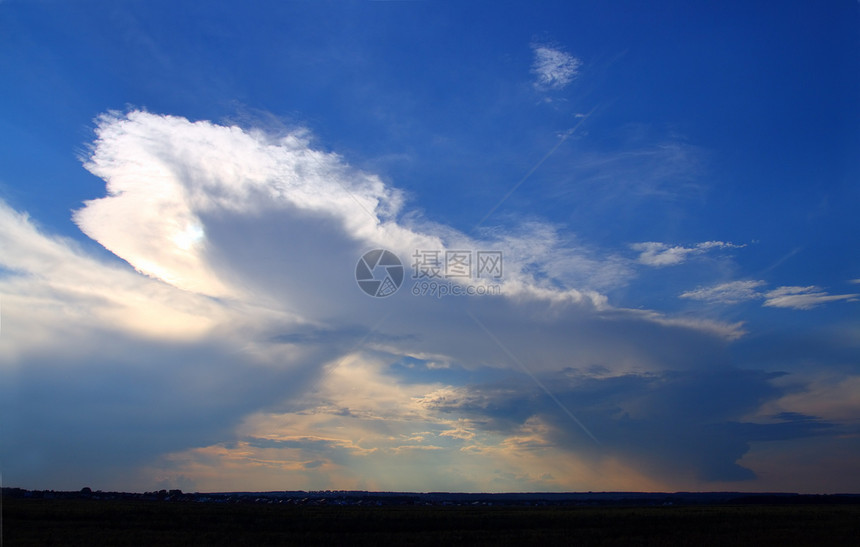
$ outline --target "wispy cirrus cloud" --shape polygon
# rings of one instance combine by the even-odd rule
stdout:
[[[707,151],[688,142],[676,135],[665,135],[648,126],[633,125],[624,129],[621,144],[603,150],[583,146],[567,158],[568,164],[545,181],[548,199],[562,203],[580,223],[599,222],[610,216],[636,217],[644,210],[659,211],[661,215],[676,215],[686,204],[706,198],[708,189]],[[666,244],[672,247],[678,244]]]
[[[799,286],[784,286],[764,293],[765,301],[763,306],[806,310],[814,308],[828,302],[844,300],[851,301],[856,301],[860,294],[844,294],[832,295],[823,290],[819,287],[815,286],[797,287]]]
[[[534,84],[535,88],[542,91],[562,89],[567,86],[577,77],[582,61],[559,48],[547,45],[533,44],[532,49],[534,57],[532,71],[536,78]]]
[[[840,301],[856,301],[860,294],[830,294],[816,286],[782,286],[768,291],[758,290],[767,284],[760,280],[746,280],[729,282],[681,293],[680,297],[683,298],[721,304],[735,304],[740,302],[759,299],[764,300],[763,306],[806,310],[814,308],[829,302]]]
[[[736,281],[723,283],[710,287],[693,290],[682,293],[679,297],[690,299],[716,303],[731,304],[762,297],[761,293],[756,289],[766,284],[764,281],[754,280],[749,281]]]
[[[660,242],[646,242],[631,244],[632,249],[640,252],[637,262],[650,266],[659,267],[679,265],[686,261],[690,256],[699,255],[715,249],[743,248],[744,244],[739,245],[720,241],[705,241],[691,247],[675,246]]]

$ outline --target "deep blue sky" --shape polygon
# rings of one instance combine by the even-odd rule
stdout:
[[[265,2],[1,1],[0,12],[0,197],[5,203],[2,292],[4,414],[9,415],[1,461],[8,484],[39,487],[75,486],[79,476],[97,485],[142,489],[154,481],[202,489],[361,487],[395,489],[784,489],[830,492],[857,467],[860,373],[860,253],[860,5],[856,2],[575,2]],[[417,300],[404,289],[384,305],[356,292],[351,271],[363,250],[388,247],[405,258],[420,245],[448,249],[504,249],[507,273],[501,296]],[[60,404],[111,394],[116,414],[90,404],[62,428]],[[153,440],[146,452],[110,439],[117,427]],[[58,449],[82,455],[72,465],[44,454]],[[76,372],[70,385],[58,381],[55,368]],[[111,457],[111,472],[83,444]],[[147,410],[155,392],[165,396],[158,412]],[[255,382],[242,373],[246,366],[263,367]],[[834,455],[826,461],[806,454],[823,448]],[[364,386],[348,397],[341,385]]]

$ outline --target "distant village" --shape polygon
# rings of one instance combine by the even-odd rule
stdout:
[[[723,504],[860,504],[860,494],[837,494],[819,495],[788,493],[694,492],[659,493],[624,492],[516,493],[458,493],[440,492],[420,493],[398,492],[336,491],[335,490],[313,491],[232,492],[224,493],[186,493],[176,489],[138,493],[120,492],[105,492],[85,487],[78,491],[33,490],[5,487],[1,489],[3,498],[82,500],[129,500],[159,502],[180,502],[246,504],[272,504],[306,506],[391,506],[395,505],[460,506],[657,506]]]

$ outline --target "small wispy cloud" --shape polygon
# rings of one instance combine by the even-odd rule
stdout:
[[[704,253],[712,249],[740,248],[746,246],[719,241],[709,241],[699,243],[691,247],[677,246],[671,246],[665,243],[659,242],[645,242],[632,244],[630,248],[641,253],[638,258],[639,263],[655,267],[673,266],[685,262],[689,256]]]
[[[827,302],[843,300],[853,301],[857,299],[860,294],[849,294],[831,295],[816,286],[799,287],[797,286],[784,286],[768,292],[764,295],[766,299],[764,306],[773,307],[800,309],[804,310],[813,308]]]
[[[532,48],[534,55],[534,59],[531,72],[536,75],[535,87],[541,91],[562,89],[571,83],[577,75],[583,61],[559,49],[545,45],[533,44]]]
[[[753,281],[736,281],[724,283],[707,288],[700,288],[695,290],[682,293],[679,297],[690,299],[718,303],[731,304],[754,299],[761,298],[761,293],[756,289],[766,283],[762,281],[751,280]]]
[[[832,295],[816,286],[783,286],[767,291],[757,290],[766,283],[757,279],[747,281],[735,281],[716,285],[712,287],[702,288],[682,293],[679,297],[689,299],[721,304],[734,304],[745,301],[763,299],[763,306],[806,310],[811,309],[828,302],[844,300],[853,301],[860,297],[858,294],[842,294]]]

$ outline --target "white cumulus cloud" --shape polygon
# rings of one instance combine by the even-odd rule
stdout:
[[[492,419],[518,425],[504,434],[494,433],[495,422],[454,408],[431,412],[417,403],[431,393],[463,393],[462,371],[494,377],[550,378],[561,370],[600,370],[600,377],[703,370],[722,365],[725,345],[742,334],[740,325],[612,307],[600,283],[619,284],[631,275],[624,259],[603,260],[599,252],[578,246],[547,224],[534,223],[476,238],[408,214],[399,191],[376,176],[351,167],[339,155],[314,149],[307,131],[276,136],[242,128],[136,111],[102,116],[86,168],[106,181],[106,196],[88,202],[73,217],[83,232],[127,262],[130,267],[93,258],[71,241],[44,233],[25,216],[6,206],[0,207],[0,292],[3,296],[3,342],[0,346],[0,414],[11,417],[0,444],[6,478],[33,487],[75,488],[82,479],[98,487],[145,488],[184,457],[183,472],[200,489],[238,489],[242,484],[212,481],[221,474],[200,462],[212,460],[236,482],[253,475],[264,485],[277,476],[304,477],[306,488],[327,485],[324,473],[335,470],[342,484],[374,483],[395,490],[389,469],[396,464],[408,470],[418,453],[429,453],[421,474],[401,472],[405,487],[419,489],[458,482],[449,469],[464,464],[478,473],[486,460],[467,455],[493,452],[516,473],[528,471],[506,456],[517,439],[549,447],[546,415],[541,420],[518,414],[520,397],[543,404],[548,395],[531,384],[513,383],[509,416]],[[440,299],[412,295],[410,259],[416,250],[502,250],[505,261],[500,295]],[[360,291],[354,279],[358,257],[374,247],[390,249],[405,262],[408,276],[399,292],[385,299],[371,298]],[[448,380],[424,380],[392,365],[406,358],[444,364]],[[234,447],[245,447],[260,456],[248,462],[233,459]],[[511,489],[546,484],[531,480],[499,483]],[[474,479],[477,489],[493,484],[490,471]],[[356,460],[375,453],[386,454],[382,468],[369,459]],[[550,453],[561,460],[571,449],[557,446]],[[573,472],[554,486],[573,486]],[[705,249],[727,244],[707,242],[696,248]],[[21,404],[37,397],[45,406]],[[440,369],[427,365],[421,375]]]

